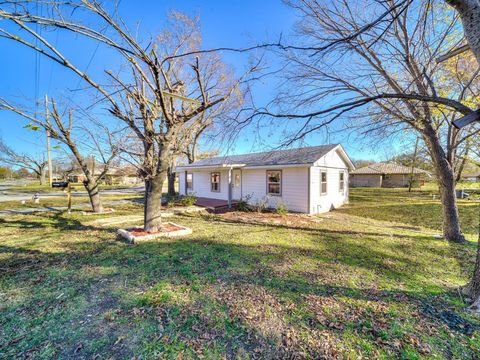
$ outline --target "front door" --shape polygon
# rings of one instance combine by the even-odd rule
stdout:
[[[241,175],[241,171],[239,170],[233,170],[232,173],[232,199],[235,200],[240,200],[242,196],[241,185],[241,180],[242,182]]]

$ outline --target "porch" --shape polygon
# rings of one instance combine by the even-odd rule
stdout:
[[[207,209],[208,210],[215,212],[228,209],[229,208],[229,204],[228,200],[224,200],[211,198],[202,197],[198,197],[195,204],[197,206],[203,207]],[[231,207],[234,207],[237,203],[237,201],[233,200],[231,202]]]

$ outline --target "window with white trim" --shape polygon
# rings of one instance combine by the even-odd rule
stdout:
[[[339,175],[339,191],[343,193],[345,189],[345,176],[344,172],[340,172]]]
[[[320,194],[322,194],[322,195],[327,193],[327,172],[325,171],[321,171],[320,176]]]
[[[267,177],[267,194],[270,195],[281,195],[281,188],[282,172],[280,171],[275,170],[275,171],[271,170],[273,171],[267,171],[266,175]]]
[[[186,190],[189,191],[193,190],[193,173],[187,173],[186,176]]]
[[[211,175],[211,191],[214,192],[220,192],[220,172],[212,172]]]

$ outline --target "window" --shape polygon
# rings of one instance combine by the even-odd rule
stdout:
[[[240,174],[235,174],[235,176],[234,183],[235,187],[240,187],[241,183],[241,179]]]
[[[320,189],[320,193],[322,194],[326,194],[327,192],[327,172],[325,171],[321,171],[321,176]]]
[[[220,172],[212,172],[211,175],[211,191],[214,192],[220,192]]]
[[[187,173],[186,176],[186,191],[193,190],[193,173]]]
[[[267,194],[272,195],[281,195],[281,171],[267,171]]]
[[[344,178],[344,174],[345,173],[341,172],[339,174],[339,190],[340,192],[344,192],[345,186]]]

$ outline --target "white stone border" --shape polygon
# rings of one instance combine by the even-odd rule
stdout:
[[[172,222],[168,222],[167,224],[177,227],[182,228],[175,231],[168,232],[164,232],[152,234],[137,236],[132,235],[129,231],[135,228],[123,229],[117,229],[117,235],[124,239],[133,244],[143,241],[153,240],[162,237],[166,237],[170,238],[184,236],[192,234],[192,229]]]

